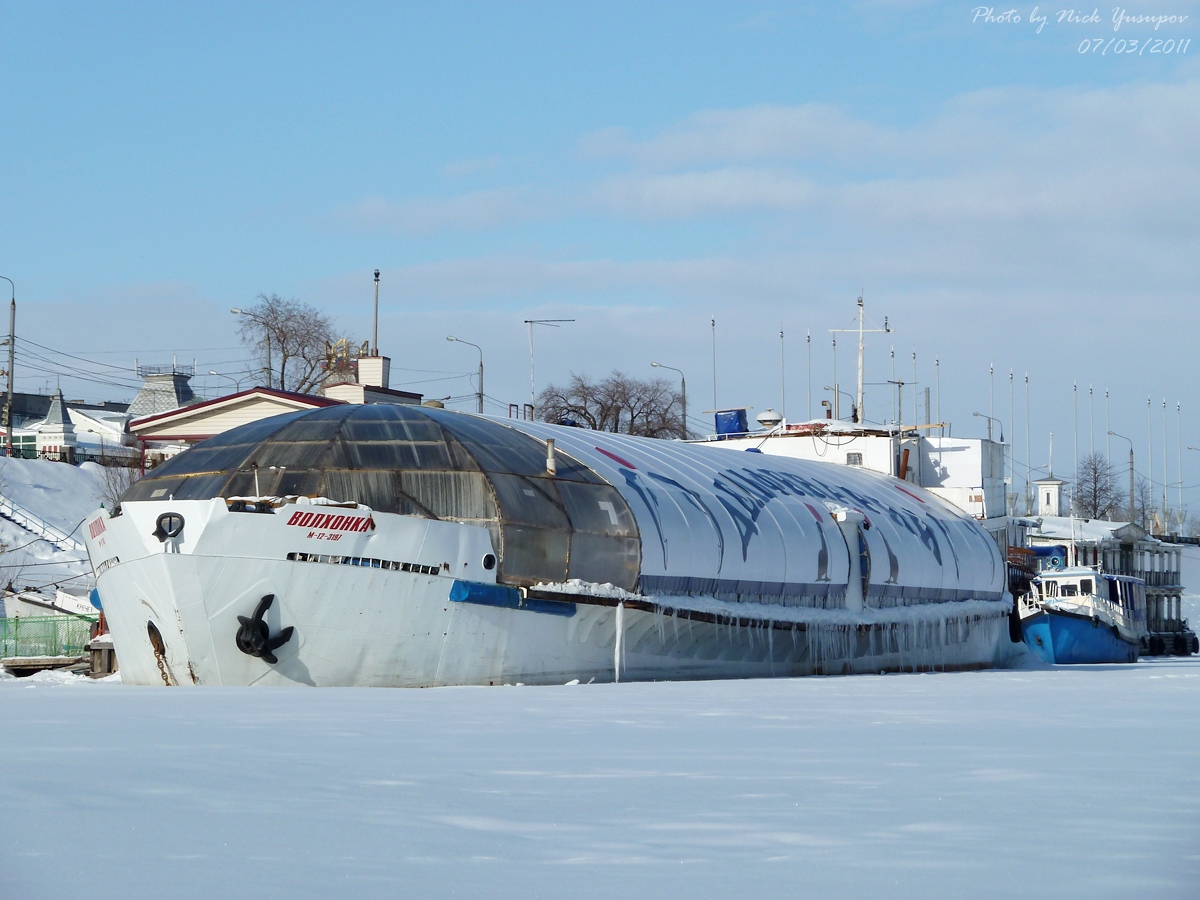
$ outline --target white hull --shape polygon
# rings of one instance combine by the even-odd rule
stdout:
[[[373,512],[371,533],[331,533],[288,526],[288,515],[231,514],[219,500],[175,502],[170,508],[187,517],[190,543],[150,536],[161,503],[127,504],[124,515],[109,520],[88,543],[125,683],[140,684],[376,686],[410,687],[582,681],[724,678],[987,667],[993,665],[1007,633],[1008,604],[996,600],[940,603],[894,610],[832,611],[736,604],[723,607],[746,611],[737,620],[687,597],[660,597],[617,607],[618,595],[541,601],[520,609],[451,600],[455,582],[495,591],[494,578],[477,563],[491,548],[485,528]],[[241,623],[266,594],[276,597],[264,618],[273,636],[290,625],[293,637],[275,651],[275,664],[242,652],[235,641]],[[393,560],[423,567],[421,572],[330,562],[329,549],[355,560]],[[148,625],[161,635],[163,653],[155,653]],[[302,559],[323,553],[325,562]]]

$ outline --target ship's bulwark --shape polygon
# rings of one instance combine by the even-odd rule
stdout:
[[[130,489],[115,517],[101,511],[89,520],[89,551],[126,681],[150,684],[289,684],[401,686],[763,676],[991,666],[1008,639],[1004,568],[994,543],[972,520],[909,484],[849,468],[750,454],[741,457],[701,447],[412,407],[346,406],[282,416],[226,433],[168,462]],[[284,640],[268,661],[247,651],[247,627],[264,640]],[[547,471],[547,438],[555,438],[555,472]]]

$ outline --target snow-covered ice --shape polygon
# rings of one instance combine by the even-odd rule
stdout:
[[[5,898],[285,896],[585,896],[1191,897],[1200,876],[1199,660],[1168,659],[1131,665],[968,673],[530,688],[354,689],[160,689],[96,683],[61,675],[0,681],[0,746],[8,775],[0,809],[0,877]]]

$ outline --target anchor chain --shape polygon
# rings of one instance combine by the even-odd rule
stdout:
[[[172,686],[167,672],[165,657],[161,650],[156,645],[154,652],[159,670],[165,686]]]
[[[165,646],[161,634],[152,622],[147,622],[147,629],[149,638],[164,685],[170,687],[172,683],[169,675],[165,655]]]

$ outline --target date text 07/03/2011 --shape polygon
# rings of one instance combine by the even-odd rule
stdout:
[[[1140,55],[1168,54],[1181,55],[1187,53],[1191,38],[1181,40],[1153,38],[1145,40],[1118,38],[1093,38],[1083,40],[1077,49],[1080,54],[1097,53],[1102,56],[1107,55]]]

